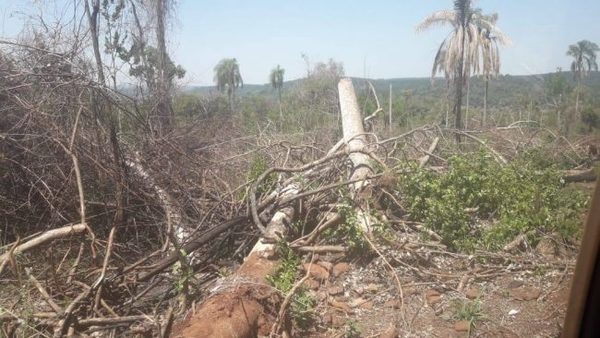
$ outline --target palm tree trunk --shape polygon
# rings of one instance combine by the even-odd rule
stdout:
[[[445,109],[445,128],[448,128],[449,124],[449,120],[450,92],[451,89],[449,80],[447,80],[446,83],[446,95],[444,103]]]
[[[486,76],[485,80],[484,97],[484,105],[483,109],[482,124],[481,122],[482,127],[485,127],[487,118],[487,104],[488,92],[489,80]]]
[[[281,88],[278,88],[278,95],[279,107],[280,123],[283,124],[283,116],[282,105],[282,101]]]
[[[392,125],[392,85],[390,82],[389,89],[389,130],[391,133],[393,128]]]
[[[463,34],[461,44],[460,56],[458,62],[457,72],[455,82],[455,104],[454,108],[455,120],[455,128],[459,130],[463,129],[462,120],[462,110],[461,112],[462,105],[463,87],[464,77],[463,75],[464,65],[466,34]],[[456,136],[457,142],[460,143],[461,139],[461,135],[457,133]],[[464,23],[463,25],[462,30],[465,31]]]
[[[580,119],[579,108],[580,93],[581,87],[581,81],[579,78],[578,83],[576,90],[576,100],[575,111],[577,119]]]
[[[468,129],[469,110],[470,88],[470,75],[467,79],[467,84],[466,103],[465,122],[465,128]]]

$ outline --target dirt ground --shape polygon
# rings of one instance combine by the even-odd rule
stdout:
[[[542,244],[523,255],[516,256],[495,254],[488,256],[482,253],[469,256],[451,253],[425,246],[405,244],[402,248],[395,248],[377,243],[381,255],[345,263],[341,257],[323,256],[316,264],[323,268],[311,269],[312,278],[305,283],[314,297],[319,300],[315,313],[315,324],[311,329],[291,334],[300,337],[533,337],[559,337],[569,295],[569,287],[575,260],[574,254],[551,255],[544,251]],[[402,297],[398,289],[398,281],[401,285]]]

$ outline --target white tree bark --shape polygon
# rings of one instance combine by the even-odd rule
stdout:
[[[350,177],[351,180],[364,178],[373,173],[370,164],[370,156],[356,151],[366,150],[366,140],[363,122],[352,82],[350,78],[342,78],[338,85],[343,134],[343,139],[351,153],[349,157],[353,164],[352,171]],[[361,181],[353,184],[355,191],[359,191],[370,183],[367,181]]]
[[[371,182],[364,179],[373,174],[369,155],[358,151],[363,151],[367,150],[367,146],[363,122],[352,82],[350,78],[342,78],[338,85],[342,121],[343,137],[350,153],[349,157],[353,165],[350,177],[351,180],[362,179],[352,185],[353,198],[360,203],[364,202],[358,197],[361,192],[369,187]],[[356,210],[359,225],[365,233],[370,234],[373,221],[369,213],[364,210],[368,208],[360,208]]]

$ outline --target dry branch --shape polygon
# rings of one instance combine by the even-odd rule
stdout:
[[[24,243],[17,246],[12,252],[13,256],[27,251],[38,246],[51,241],[69,236],[75,234],[80,233],[87,229],[86,225],[82,224],[74,224],[76,225],[66,226],[61,228],[50,230]],[[0,272],[1,274],[10,257],[9,252],[0,256]]]
[[[426,165],[430,158],[430,155],[428,154],[432,154],[435,150],[437,146],[439,141],[439,137],[436,137],[432,142],[429,148],[428,149],[427,154],[420,159],[419,160],[419,168],[423,168]]]

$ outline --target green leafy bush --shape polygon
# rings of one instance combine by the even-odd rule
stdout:
[[[298,275],[298,266],[301,262],[301,258],[292,251],[287,242],[281,241],[278,246],[278,251],[280,263],[276,271],[272,274],[266,277],[267,281],[274,287],[284,294],[290,292],[296,282]],[[291,298],[290,314],[299,328],[307,328],[312,321],[314,313],[313,309],[316,303],[314,299],[301,286]]]
[[[339,212],[345,221],[338,226],[327,229],[323,232],[324,237],[328,243],[338,243],[343,241],[352,252],[363,252],[369,248],[369,243],[365,240],[363,232],[359,224],[358,215],[353,209],[349,201],[343,204],[339,208]]]
[[[479,247],[495,250],[500,248],[519,234],[533,232],[533,238],[542,233],[557,233],[567,240],[579,236],[580,216],[586,202],[586,197],[579,191],[565,188],[559,171],[540,157],[528,153],[503,166],[497,163],[492,156],[484,153],[476,153],[450,157],[448,171],[441,174],[418,168],[412,164],[402,170],[399,181],[399,188],[407,203],[412,219],[423,222],[428,227],[442,236],[444,244],[454,249],[469,251]]]
[[[247,181],[253,182],[260,177],[263,173],[269,169],[268,163],[264,156],[258,154],[253,160],[250,166],[250,168],[247,174]],[[277,176],[275,173],[271,173],[259,184],[256,191],[258,195],[268,192],[273,186],[277,180]]]

